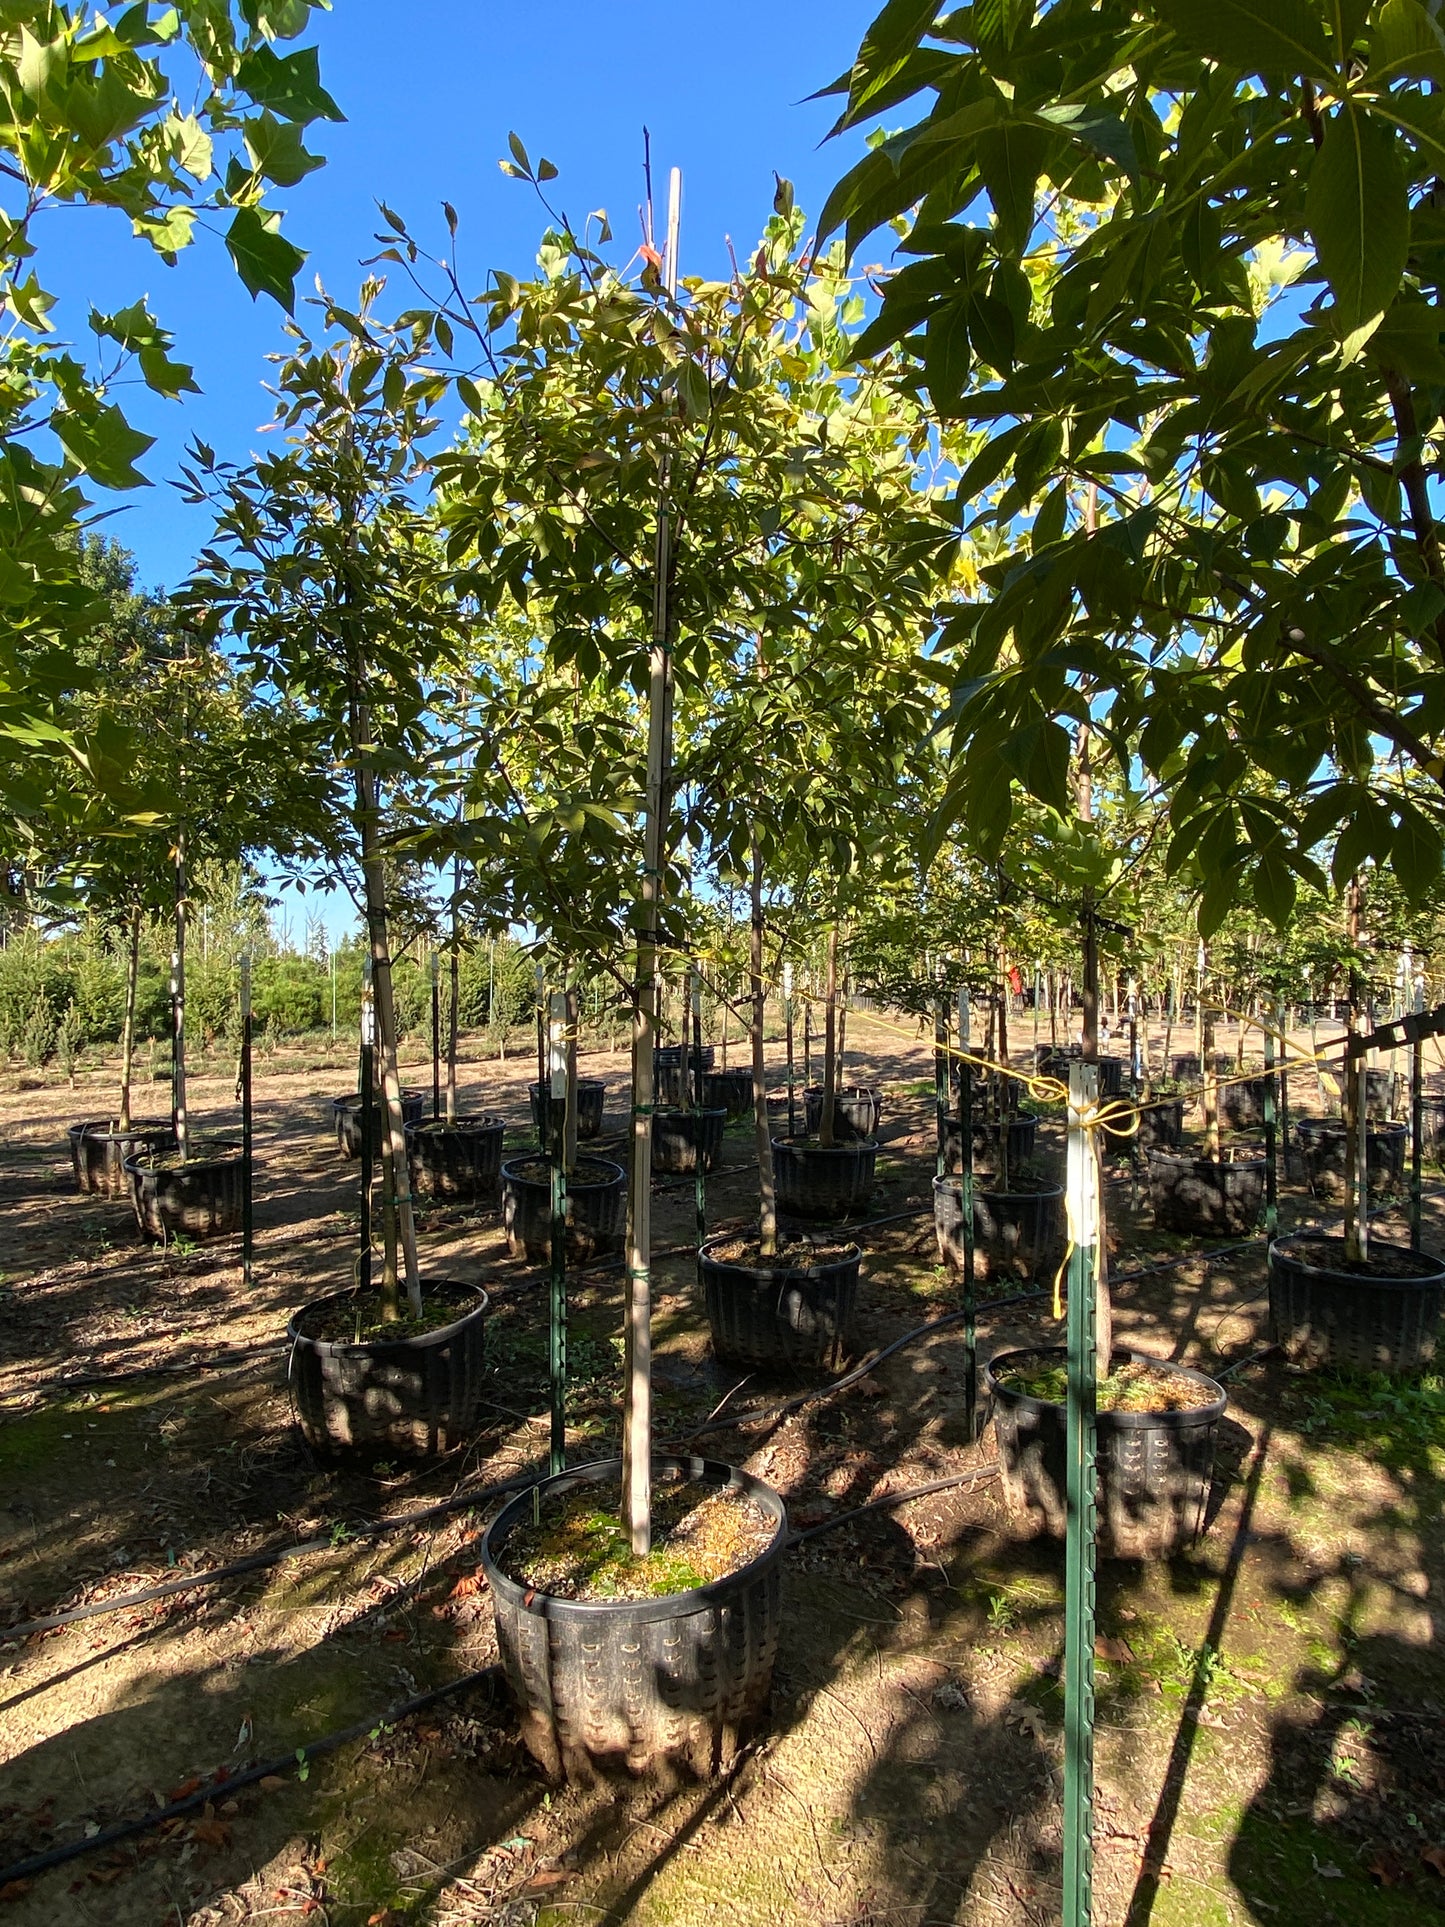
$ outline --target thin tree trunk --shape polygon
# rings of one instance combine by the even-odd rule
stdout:
[[[459,1005],[459,917],[457,907],[457,897],[460,887],[460,864],[453,861],[453,899],[451,909],[449,969],[449,996],[446,1067],[446,1121],[454,1125],[458,1116],[457,1081],[458,1077]]]
[[[378,1053],[386,1120],[385,1151],[389,1164],[383,1208],[386,1261],[383,1280],[384,1318],[399,1317],[396,1246],[399,1242],[409,1308],[419,1319],[422,1307],[415,1225],[406,1153],[390,951],[384,866],[380,851],[376,778],[370,759],[371,730],[368,707],[358,695],[353,702],[352,737],[356,763],[356,810],[361,851],[367,933],[372,965]]]
[[[751,838],[751,927],[750,960],[752,1010],[751,1037],[755,1136],[759,1178],[759,1255],[764,1261],[775,1257],[777,1249],[777,1225],[775,1181],[767,1103],[764,1030],[765,994],[763,971],[765,924],[764,918],[762,860],[755,828]]]
[[[186,834],[183,826],[178,834],[175,864],[175,897],[174,942],[172,961],[172,1075],[173,1125],[182,1162],[188,1157],[189,1143],[185,1045],[186,963]]]
[[[127,1132],[131,1127],[131,1093],[133,1073],[138,983],[138,974],[142,910],[137,906],[130,911],[126,966],[126,985],[123,1027],[119,1128]]]
[[[821,1146],[832,1148],[835,1142],[834,1127],[836,1098],[837,982],[838,925],[835,920],[829,934],[825,996],[825,1035],[823,1085],[819,1137]]]
[[[578,1120],[579,1100],[578,1077],[578,1033],[580,1014],[578,992],[574,986],[566,990],[566,1037],[565,1041],[567,1093],[563,1139],[563,1166],[569,1180],[576,1169],[578,1153]]]

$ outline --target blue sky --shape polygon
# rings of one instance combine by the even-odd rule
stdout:
[[[834,104],[804,99],[847,67],[880,0],[733,1],[727,8],[692,0],[537,0],[529,6],[414,0],[403,9],[374,0],[334,0],[334,13],[314,16],[324,82],[348,118],[345,125],[317,123],[307,141],[329,164],[284,196],[287,235],[311,254],[299,283],[308,294],[316,271],[339,299],[354,295],[361,257],[374,252],[378,198],[405,214],[420,234],[443,239],[439,202],[449,199],[461,215],[460,255],[470,291],[492,266],[526,273],[545,217],[528,187],[500,174],[509,129],[561,170],[551,190],[572,220],[605,206],[619,242],[636,238],[644,122],[650,127],[658,201],[671,165],[684,169],[683,272],[725,272],[727,235],[741,250],[756,237],[771,209],[774,168],[795,181],[800,205],[815,214],[833,181],[859,149],[851,140],[820,147]],[[156,486],[125,498],[106,528],[136,553],[147,586],[174,586],[208,534],[208,518],[167,485],[192,434],[202,436],[225,458],[241,461],[264,445],[266,355],[281,346],[280,311],[268,299],[252,304],[216,237],[202,236],[172,270],[131,237],[127,220],[108,210],[59,210],[40,229],[46,282],[59,297],[58,327],[73,339],[91,303],[109,310],[147,294],[204,391],[175,405],[132,390],[127,412],[158,444],[142,464]]]

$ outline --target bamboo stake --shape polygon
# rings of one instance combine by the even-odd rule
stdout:
[[[777,1223],[775,1181],[767,1103],[765,1056],[765,990],[763,970],[765,928],[762,859],[755,827],[751,836],[751,928],[750,961],[752,1008],[752,1072],[755,1134],[759,1175],[759,1257],[765,1261],[774,1257],[777,1249]]]

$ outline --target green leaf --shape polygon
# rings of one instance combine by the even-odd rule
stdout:
[[[297,123],[279,120],[268,108],[258,118],[242,123],[242,133],[253,168],[267,179],[282,187],[294,186],[308,174],[324,165],[324,158],[305,150],[303,130]]]
[[[972,354],[968,329],[968,304],[964,301],[954,301],[934,312],[928,321],[924,338],[924,373],[935,412],[942,418],[957,416],[972,363]]]
[[[1151,0],[1151,10],[1188,46],[1210,58],[1250,74],[1279,73],[1317,78],[1333,75],[1335,63],[1317,11],[1304,0]]]
[[[975,151],[977,164],[997,220],[1000,244],[1008,251],[1022,254],[1034,225],[1035,190],[1050,148],[1050,137],[1041,129],[1016,123],[1007,123],[978,137]]]
[[[266,107],[285,118],[303,125],[322,118],[340,122],[346,118],[320,83],[319,60],[316,48],[304,48],[280,57],[265,45],[243,56],[237,68],[236,83],[259,107]]]
[[[890,0],[867,29],[848,83],[848,108],[838,126],[845,127],[868,115],[870,105],[880,97],[913,54],[939,12],[940,0]]]
[[[1368,73],[1372,84],[1383,86],[1398,78],[1427,79],[1439,84],[1445,81],[1445,34],[1420,0],[1386,0],[1377,20],[1370,46]]]
[[[307,256],[279,233],[280,213],[247,207],[237,210],[226,236],[226,244],[242,281],[254,298],[262,293],[269,294],[289,313],[294,312],[294,280]]]
[[[1255,901],[1261,913],[1282,932],[1293,915],[1297,891],[1295,874],[1276,845],[1260,853],[1253,875],[1253,888]]]
[[[1400,285],[1409,246],[1409,210],[1406,183],[1395,132],[1345,100],[1326,123],[1324,142],[1313,162],[1306,191],[1306,220],[1321,265],[1333,291],[1339,333],[1348,342],[1373,325],[1392,301]]]
[[[517,134],[512,130],[508,135],[508,145],[516,167],[524,178],[532,179],[532,168],[525,147]]]
[[[1440,826],[1411,805],[1402,805],[1391,854],[1393,870],[1408,898],[1414,903],[1424,902],[1440,889],[1445,851]]]
[[[122,491],[148,485],[147,480],[132,464],[153,445],[153,438],[131,428],[119,408],[106,403],[84,412],[57,411],[50,424],[65,451],[98,485]]]
[[[1367,346],[1369,356],[1413,381],[1445,386],[1445,354],[1440,346],[1445,320],[1438,309],[1426,301],[1400,299],[1393,303],[1380,325],[1370,337]]]

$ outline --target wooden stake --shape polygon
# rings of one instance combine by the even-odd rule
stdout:
[[[766,1260],[775,1257],[777,1248],[777,1224],[775,1182],[767,1101],[765,1054],[765,991],[763,967],[765,929],[762,858],[755,827],[751,837],[751,932],[750,963],[752,1006],[752,1069],[755,1135],[759,1176],[759,1258]]]

